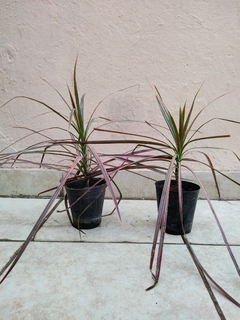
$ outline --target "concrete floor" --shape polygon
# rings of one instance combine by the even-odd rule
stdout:
[[[9,276],[0,287],[0,320],[24,320],[107,319],[136,320],[141,319],[188,320],[219,319],[217,312],[180,236],[166,235],[160,283],[153,290],[146,292],[145,289],[152,284],[149,268],[149,260],[156,216],[156,202],[144,200],[124,200],[120,206],[123,222],[121,226],[116,214],[104,218],[100,227],[87,231],[80,241],[79,232],[71,226],[65,213],[54,212],[29,246]],[[200,261],[213,278],[240,303],[240,285],[239,278],[225,248],[214,219],[206,201],[199,199],[192,232],[188,237]],[[26,238],[46,203],[47,199],[21,199],[0,198],[0,267],[1,269]],[[225,202],[213,201],[214,205],[238,263],[240,264],[240,202],[234,201]],[[240,309],[225,298],[217,290],[213,290],[226,318],[232,320],[240,320]],[[111,200],[105,200],[104,213],[110,212],[112,205]]]

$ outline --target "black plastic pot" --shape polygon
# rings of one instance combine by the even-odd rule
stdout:
[[[185,181],[182,181],[183,197],[183,224],[184,230],[186,234],[191,232],[195,210],[197,202],[200,189],[200,186],[194,183],[189,182]],[[171,184],[171,189],[169,197],[168,214],[166,232],[170,234],[179,235],[184,234],[180,218],[179,207],[178,193],[176,181],[172,179]],[[155,183],[156,189],[157,200],[158,208],[160,201],[161,197],[164,183],[164,181],[158,181]]]
[[[105,194],[106,184],[105,180],[98,178],[91,178],[89,182],[89,186],[88,187],[86,181],[80,180],[74,180],[70,179],[66,182],[65,187],[67,195],[67,199],[65,199],[65,203],[68,214],[68,216],[73,227],[77,228],[78,230],[83,229],[91,229],[96,227],[100,225],[101,221],[103,205]],[[68,200],[71,213],[71,216],[69,212],[67,200]],[[92,187],[97,181],[98,183],[96,186]]]

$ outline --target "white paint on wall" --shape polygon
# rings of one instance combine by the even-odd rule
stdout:
[[[41,79],[44,78],[67,98],[66,82],[71,84],[74,61],[78,54],[78,78],[80,91],[86,94],[86,112],[88,116],[100,100],[112,93],[117,92],[105,99],[99,111],[100,114],[113,119],[139,119],[163,123],[155,100],[153,86],[157,85],[168,107],[173,111],[186,99],[190,102],[193,96],[204,80],[205,82],[197,101],[199,108],[218,96],[228,92],[230,93],[212,104],[206,112],[206,119],[214,116],[227,117],[240,120],[240,4],[239,0],[207,1],[177,1],[173,0],[153,1],[82,0],[56,1],[52,0],[5,1],[1,4],[0,19],[0,106],[14,96],[23,94],[40,99],[62,110],[63,106],[61,101],[50,87]],[[30,101],[16,100],[0,110],[0,150],[25,135],[26,131],[13,128],[17,126],[30,127],[36,130],[56,125],[56,118],[48,114],[39,116],[46,111]],[[221,141],[216,145],[239,151],[240,139],[240,127],[222,123],[212,125],[206,128],[206,132],[213,134],[229,133],[233,136],[227,141]],[[239,163],[227,151],[220,154],[213,151],[213,159],[218,169],[239,171]],[[34,141],[38,141],[37,136],[16,143],[10,150],[19,149]],[[150,128],[132,123],[131,130],[148,134]],[[131,86],[135,86],[120,92],[115,91]]]

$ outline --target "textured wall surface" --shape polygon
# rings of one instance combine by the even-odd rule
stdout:
[[[16,95],[28,95],[44,101],[62,110],[63,106],[62,102],[52,88],[43,81],[44,78],[67,98],[66,83],[72,84],[72,72],[75,59],[78,54],[78,79],[80,91],[86,94],[86,117],[101,99],[105,98],[97,114],[114,119],[139,119],[161,124],[162,120],[155,99],[154,84],[158,87],[167,105],[173,112],[186,98],[189,102],[204,80],[205,82],[197,101],[199,108],[224,93],[229,93],[209,106],[205,114],[206,119],[213,116],[226,117],[240,120],[240,4],[239,0],[178,1],[174,0],[162,1],[131,0],[127,1],[109,0],[73,0],[65,1],[48,0],[2,1],[0,15],[0,105]],[[15,100],[0,109],[0,150],[25,134],[24,130],[13,128],[17,126],[26,126],[37,129],[59,125],[53,115],[41,115],[47,111],[30,101]],[[238,153],[240,142],[240,126],[231,126],[222,122],[217,124],[213,123],[204,129],[210,134],[229,133],[233,136],[227,141],[221,141],[218,145],[233,149]],[[212,156],[218,168],[226,170],[239,170],[239,164],[228,152],[216,153]],[[130,129],[138,132],[151,133],[148,127],[133,123]],[[12,150],[21,148],[32,142],[33,136],[30,140],[20,141],[9,149]]]

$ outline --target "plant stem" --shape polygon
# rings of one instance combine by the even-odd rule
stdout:
[[[174,173],[176,182],[178,182],[179,167],[179,164],[176,160],[175,172]],[[178,185],[178,183],[175,184]]]

